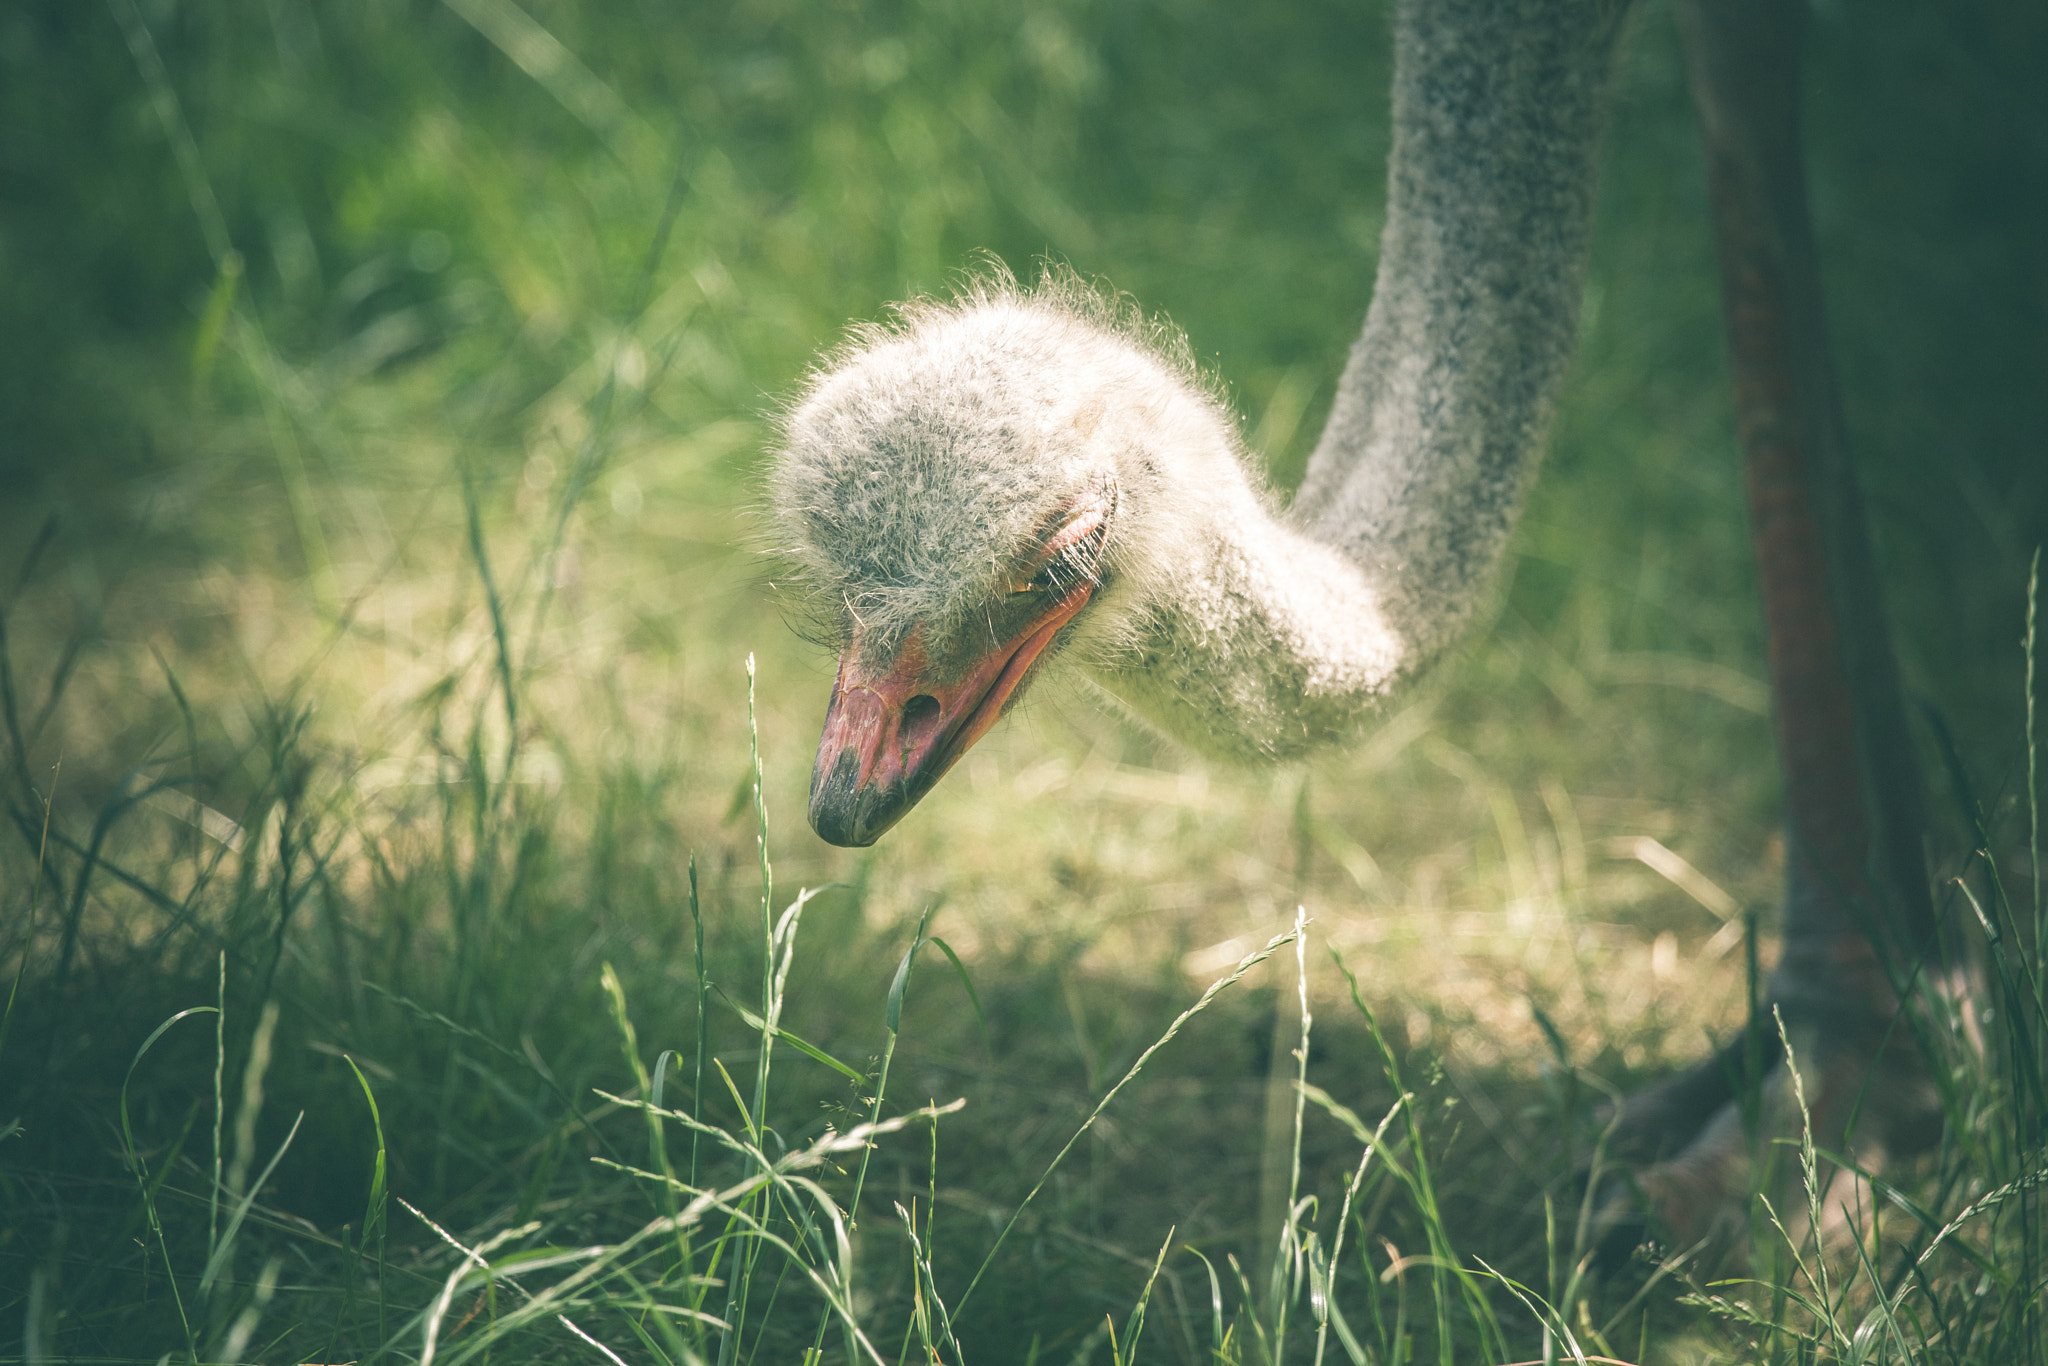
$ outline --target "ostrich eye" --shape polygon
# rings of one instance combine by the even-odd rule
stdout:
[[[1103,504],[1106,496],[1113,504],[1113,494],[1098,490],[1094,502],[1080,502],[1043,528],[1039,553],[1045,557],[1033,574],[1026,578],[1019,569],[1007,581],[1007,596],[1013,600],[1024,595],[1060,596],[1081,582],[1099,585],[1102,578],[1099,564],[1106,538],[1108,508]]]
[[[1048,565],[1029,579],[1012,580],[1009,587],[1009,595],[1013,597],[1028,594],[1053,592],[1057,586],[1053,566]]]

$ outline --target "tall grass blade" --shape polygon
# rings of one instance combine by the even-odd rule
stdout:
[[[1117,1356],[1119,1366],[1135,1362],[1137,1346],[1145,1323],[1146,1308],[1165,1258],[1172,1244],[1176,1228],[1170,1227],[1162,1242],[1146,1281],[1126,1321],[1120,1350]]]
[[[600,984],[608,1003],[623,1056],[642,1096],[647,1097],[658,1107],[659,1103],[655,1084],[638,1053],[637,1032],[631,1020],[622,984],[613,965],[608,960],[600,966]],[[664,1177],[672,1178],[662,1127],[658,1115],[652,1110],[646,1115],[650,1158]]]
[[[763,963],[758,1056],[749,1129],[758,1144],[764,1141],[768,1087],[772,1061],[776,1019],[779,1013],[777,934],[772,915],[773,877],[768,848],[768,829],[756,697],[756,664],[751,651],[746,658],[750,769],[761,887],[760,914]],[[733,1325],[720,1342],[719,1366],[733,1366],[745,1320],[758,1242],[748,1241],[735,1256],[724,1317]],[[801,897],[792,913],[803,905]]]
[[[127,1093],[135,1070],[147,1053],[166,1032],[185,1018],[206,1013],[217,1013],[215,1007],[190,1007],[175,1014],[157,1026],[137,1050],[124,1077],[119,1102],[124,1155],[141,1191],[147,1221],[165,1267],[167,1280],[185,1339],[188,1360],[197,1366],[197,1345],[181,1293],[178,1288],[176,1268],[171,1261],[155,1198],[156,1186],[149,1177],[146,1165],[138,1153],[128,1112]]]
[[[272,1256],[265,1260],[254,1287],[250,1301],[234,1319],[217,1357],[221,1362],[236,1363],[242,1362],[244,1352],[275,1292],[283,1261],[280,1257]]]
[[[2048,1087],[2041,1086],[2039,1069],[2048,1055],[2048,898],[2044,898],[2040,840],[2039,742],[2036,730],[2038,637],[2037,632],[2041,551],[2038,545],[2030,563],[2027,595],[2024,673],[2029,832],[2029,870],[2034,912],[2034,936],[2029,964],[2034,986],[2033,1029],[2029,1047],[2017,1050],[2034,1077],[2033,1104],[2023,1110],[2022,1121],[2028,1144],[2037,1154],[2042,1152],[2044,1129],[2048,1129]],[[2027,1282],[2035,1285],[2048,1258],[2048,1219],[2037,1194],[2029,1191],[2021,1207],[2022,1273]],[[2030,1297],[2021,1317],[2031,1362],[2038,1366],[2048,1354],[2048,1312],[2038,1295]],[[2022,1021],[2010,1018],[2005,1031],[2017,1044],[2026,1032]]]
[[[1379,1054],[1382,1067],[1398,1098],[1397,1102],[1408,1137],[1412,1168],[1405,1169],[1390,1163],[1390,1170],[1400,1177],[1421,1218],[1430,1248],[1431,1287],[1436,1316],[1439,1360],[1444,1366],[1452,1366],[1453,1341],[1444,1278],[1447,1273],[1452,1278],[1467,1317],[1480,1338],[1483,1350],[1505,1360],[1507,1349],[1504,1333],[1481,1287],[1452,1247],[1440,1209],[1421,1124],[1415,1113],[1412,1097],[1402,1082],[1399,1064],[1373,1012],[1364,1002],[1356,977],[1333,952],[1333,958],[1347,982],[1353,1002]]]
[[[1268,1291],[1268,1317],[1273,1325],[1274,1363],[1279,1366],[1285,1359],[1289,1310],[1298,1293],[1303,1271],[1303,1245],[1299,1225],[1303,1202],[1300,1197],[1301,1151],[1306,1099],[1306,1070],[1312,1021],[1306,984],[1306,908],[1298,906],[1292,933],[1297,964],[1297,998],[1300,1027],[1299,1043],[1292,1052],[1296,1063],[1290,1138],[1288,1192],[1285,1218],[1274,1236],[1279,1240],[1272,1263]],[[1302,802],[1305,807],[1307,785],[1304,781]]]
[[[620,96],[546,29],[510,0],[445,0],[449,7],[504,53],[568,112],[602,140],[631,168],[640,164],[634,143],[642,139],[635,118]]]
[[[953,967],[967,994],[983,1039],[985,1050],[993,1055],[992,1039],[988,1027],[986,1017],[971,975],[958,954],[943,938],[935,936],[929,941],[944,953]]]
[[[471,462],[461,463],[461,487],[469,552],[484,594],[492,630],[495,665],[506,723],[506,735],[503,752],[503,783],[511,782],[518,745],[519,725],[517,688],[515,684],[511,641],[504,606],[492,568],[483,528],[480,499]]]
[[[226,1053],[225,1028],[225,999],[227,972],[227,954],[222,950],[218,958],[215,1058],[212,1080],[213,1095],[212,1138],[212,1179],[209,1191],[208,1254],[209,1260],[219,1246],[218,1216],[223,1177],[224,1076]]]
[[[1202,1262],[1209,1284],[1212,1335],[1210,1357],[1212,1361],[1220,1362],[1226,1354],[1226,1332],[1223,1315],[1223,1300],[1220,1281],[1213,1262],[1197,1248],[1190,1245],[1184,1249]]]
[[[17,971],[12,980],[4,1012],[0,1014],[0,1056],[4,1056],[5,1046],[11,1029],[20,988],[32,955],[36,917],[40,899],[40,890],[48,849],[51,810],[61,769],[61,758],[52,771],[51,792],[43,798],[43,819],[34,871],[32,877]],[[0,676],[5,674],[5,668],[0,666]]]
[[[870,1127],[879,1123],[886,1093],[890,1069],[897,1042],[904,994],[919,948],[927,942],[926,931],[938,904],[932,901],[926,905],[910,944],[899,963],[885,998],[885,1041],[879,1065],[869,1120]],[[861,1202],[874,1146],[871,1142],[863,1146],[852,1192],[846,1206],[847,1219],[855,1229],[859,1226]],[[822,1317],[811,1347],[814,1354],[820,1350],[828,1317]],[[866,1078],[855,1076],[858,1083]]]
[[[1345,1349],[1357,1366],[1363,1366],[1362,1351],[1343,1319],[1334,1294],[1334,1277],[1341,1260],[1344,1239],[1349,1225],[1355,1199],[1364,1182],[1369,1165],[1376,1156],[1384,1157],[1381,1146],[1385,1132],[1400,1111],[1399,1101],[1390,1109],[1376,1128],[1368,1131],[1360,1118],[1321,1088],[1304,1083],[1300,1084],[1302,1094],[1348,1127],[1363,1144],[1363,1150],[1356,1170],[1346,1188],[1327,1260],[1330,1288],[1327,1297],[1328,1313],[1319,1313],[1313,1366],[1321,1366],[1325,1353],[1328,1326],[1334,1321]]]
[[[222,338],[231,317],[237,293],[244,271],[244,264],[240,253],[231,249],[219,258],[215,282],[209,293],[192,345],[190,364],[192,393],[196,401],[204,396],[213,374]]]
[[[1260,949],[1242,958],[1232,971],[1209,986],[1199,999],[1171,1022],[1165,1032],[1141,1053],[1122,1078],[1105,1093],[1084,1121],[1045,1168],[1029,1192],[1010,1217],[978,1267],[967,1288],[956,1303],[954,1313],[962,1311],[1017,1222],[1073,1147],[1090,1129],[1119,1092],[1140,1073],[1153,1056],[1169,1043],[1189,1020],[1207,1008],[1217,995],[1237,982],[1254,967],[1295,938],[1292,930],[1273,937]]]
[[[387,1148],[379,1107],[367,1079],[353,1058],[346,1058],[358,1081],[370,1110],[377,1146],[373,1167],[371,1185],[362,1228],[361,1245],[367,1245],[373,1232],[376,1240],[376,1262],[378,1278],[378,1327],[380,1344],[385,1340],[386,1290],[385,1243],[388,1224],[387,1203]]]
[[[207,249],[218,268],[233,250],[223,214],[208,177],[199,150],[150,30],[133,0],[108,0],[108,7],[121,31],[151,98],[152,108],[170,144]]]
[[[285,1138],[255,1181],[246,1188],[232,1211],[219,1245],[213,1252],[202,1274],[199,1287],[200,1297],[206,1297],[229,1260],[241,1227],[259,1192],[267,1182],[293,1141],[305,1118],[302,1110],[294,1121]]]
[[[699,896],[697,861],[693,852],[688,863],[688,904],[694,932],[693,976],[696,988],[696,1042],[692,1089],[692,1107],[698,1118],[703,1118],[704,1077],[708,1045],[708,1025],[707,1010],[710,982],[706,965],[704,931]],[[694,1187],[699,1182],[699,1134],[692,1130],[689,1184]]]
[[[930,1329],[935,1324],[940,1338],[956,1366],[964,1366],[965,1358],[955,1338],[950,1315],[936,1287],[928,1249],[917,1233],[914,1207],[907,1211],[900,1202],[894,1207],[905,1227],[918,1283],[917,1294],[922,1311],[915,1319],[927,1358],[937,1366],[939,1356],[932,1343]]]
[[[2024,644],[2024,710],[2028,798],[2030,867],[2035,917],[2035,945],[2039,953],[2048,945],[2048,900],[2044,900],[2040,858],[2040,831],[2038,766],[2039,746],[2036,731],[2036,704],[2037,616],[2041,550],[2037,547],[2031,560],[2028,580]],[[2048,995],[2037,1000],[2037,1007],[2048,1012]]]

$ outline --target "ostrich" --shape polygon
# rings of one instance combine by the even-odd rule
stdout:
[[[827,359],[787,415],[771,498],[784,543],[840,635],[840,661],[815,765],[809,818],[832,844],[869,845],[905,814],[1043,671],[1076,669],[1134,714],[1198,751],[1246,762],[1286,760],[1343,740],[1450,644],[1475,613],[1522,504],[1576,329],[1617,5],[1596,0],[1401,0],[1396,8],[1388,214],[1371,308],[1299,492],[1282,511],[1249,474],[1235,423],[1177,335],[1055,273],[1030,290],[998,276],[947,302],[913,302]],[[1900,973],[1928,949],[1933,920],[1920,853],[1920,797],[1833,386],[1797,146],[1796,9],[1770,0],[1682,0],[1687,47],[1708,158],[1789,802],[1785,948],[1769,993],[1820,1070],[1815,1123],[1839,1130],[1875,1068],[1858,1135],[1864,1160],[1913,1144],[1927,1107],[1916,1055],[1886,1043]],[[1694,1232],[1738,1194],[1748,1147],[1734,1102],[1747,1066],[1772,1066],[1736,1048],[1628,1101],[1621,1119],[1654,1214],[1675,1232]]]

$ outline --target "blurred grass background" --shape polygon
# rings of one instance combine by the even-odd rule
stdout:
[[[173,1010],[213,1002],[226,953],[225,1076],[266,1078],[236,1151],[269,1152],[307,1111],[212,1311],[218,1341],[276,1255],[298,1308],[269,1310],[270,1359],[349,1360],[378,1350],[354,1276],[376,1133],[343,1053],[361,1060],[381,1103],[393,1192],[468,1237],[541,1216],[558,1244],[646,1217],[646,1199],[583,1160],[638,1121],[592,1110],[591,1086],[630,1090],[597,971],[616,964],[646,1051],[691,1049],[699,1027],[684,865],[697,855],[714,979],[749,981],[756,878],[743,659],[756,656],[770,849],[784,893],[824,883],[790,982],[790,1027],[855,1065],[879,1051],[888,976],[928,904],[981,994],[927,965],[907,1006],[898,1096],[971,1102],[939,1127],[936,1242],[972,1262],[1078,1118],[1192,993],[1309,906],[1314,992],[1341,990],[1320,949],[1341,951],[1443,1116],[1454,1227],[1497,1265],[1542,1258],[1541,1188],[1562,1178],[1568,1117],[1533,1004],[1571,1056],[1622,1086],[1688,1060],[1741,1018],[1740,910],[1773,906],[1782,859],[1762,663],[1698,154],[1670,15],[1646,3],[1624,42],[1580,352],[1492,625],[1359,751],[1278,775],[1207,768],[1073,697],[1044,696],[990,739],[878,850],[832,851],[804,827],[801,801],[832,662],[780,623],[757,505],[771,411],[845,324],[999,259],[1021,276],[1059,260],[1173,319],[1225,378],[1278,486],[1297,479],[1369,296],[1382,207],[1388,36],[1380,6],[1112,0],[985,4],[185,3],[20,1],[0,15],[0,588],[9,676],[0,950],[21,981],[0,1055],[1,1320],[34,1352],[149,1359],[179,1342],[119,1140],[118,1087],[139,1043]],[[2025,817],[2020,636],[2028,559],[2048,531],[2048,13],[2000,0],[1929,6],[1812,6],[1808,146],[1838,354],[1908,684],[1954,731],[1999,832]],[[1165,1231],[1252,1264],[1275,975],[1221,1004],[1106,1118],[958,1330],[976,1360],[1062,1359],[1132,1301]],[[184,1025],[135,1073],[129,1106],[169,1199],[166,1237],[206,1251],[201,1136],[212,1112],[214,1047]],[[1313,1054],[1311,1076],[1370,1115],[1389,1098],[1364,1045],[1338,1028]],[[789,1080],[788,1142],[860,1110],[845,1081],[823,1069]],[[430,1296],[445,1246],[394,1212],[392,1298]],[[1147,1351],[1192,1360],[1208,1288],[1185,1264],[1178,1334],[1156,1329]],[[1654,1307],[1669,1358],[1730,1347],[1708,1320]],[[1972,841],[1939,779],[1937,868],[1954,874]],[[902,1265],[875,1251],[871,1306],[902,1332]],[[875,1220],[929,1183],[915,1142],[893,1164]],[[757,1040],[735,1014],[701,1022],[736,1074]],[[1310,1169],[1349,1170],[1344,1134],[1310,1128]]]

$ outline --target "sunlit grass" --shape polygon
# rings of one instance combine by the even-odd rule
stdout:
[[[1744,920],[1779,895],[1776,785],[1700,193],[1671,37],[1653,12],[1628,49],[1581,362],[1489,629],[1354,752],[1275,774],[1207,768],[1070,694],[1036,697],[873,852],[827,850],[803,826],[802,800],[831,662],[783,627],[757,484],[771,406],[840,327],[993,251],[1021,271],[1049,252],[1171,314],[1224,372],[1278,483],[1297,474],[1370,285],[1385,133],[1359,96],[1385,79],[1380,21],[1333,5],[1231,19],[1071,7],[651,16],[486,1],[332,14],[281,2],[264,23],[115,2],[99,29],[11,29],[7,41],[81,60],[15,123],[74,154],[45,215],[18,217],[0,249],[42,252],[72,295],[13,271],[9,315],[63,323],[66,346],[5,339],[18,373],[62,396],[33,427],[48,473],[0,510],[9,843],[0,846],[0,962],[20,984],[0,1047],[0,1314],[26,1359],[405,1361],[458,1359],[849,1360],[1512,1360],[1582,1352],[1645,1360],[2021,1360],[2039,1348],[2040,1204],[2008,1187],[2039,1171],[2041,1098],[2024,1079],[2032,883],[1950,853],[2006,947],[1988,1063],[1949,1049],[1951,1142],[1900,1178],[1891,1252],[1818,1255],[1757,1220],[1757,1284],[1709,1285],[1705,1261],[1597,1269],[1586,1183],[1602,1095],[1688,1061],[1744,1023]],[[1978,585],[1951,609],[1921,575],[1899,584],[1913,677],[1956,709],[1968,765],[2014,767],[2025,499],[1976,532],[1881,432],[1869,433],[1887,552]],[[2029,780],[1989,785],[1980,830],[1957,781],[1941,786],[1952,850],[1987,849],[2015,871]],[[1254,968],[1102,1103],[1176,1016],[1290,926],[1302,906],[1308,947]],[[1863,386],[1853,397],[1922,430],[1911,386]],[[1997,623],[1999,658],[1929,646],[1980,618]],[[1886,262],[1884,225],[1839,217],[1838,246]],[[803,887],[817,892],[777,951],[774,926]],[[780,1025],[861,1080],[760,1029]]]

